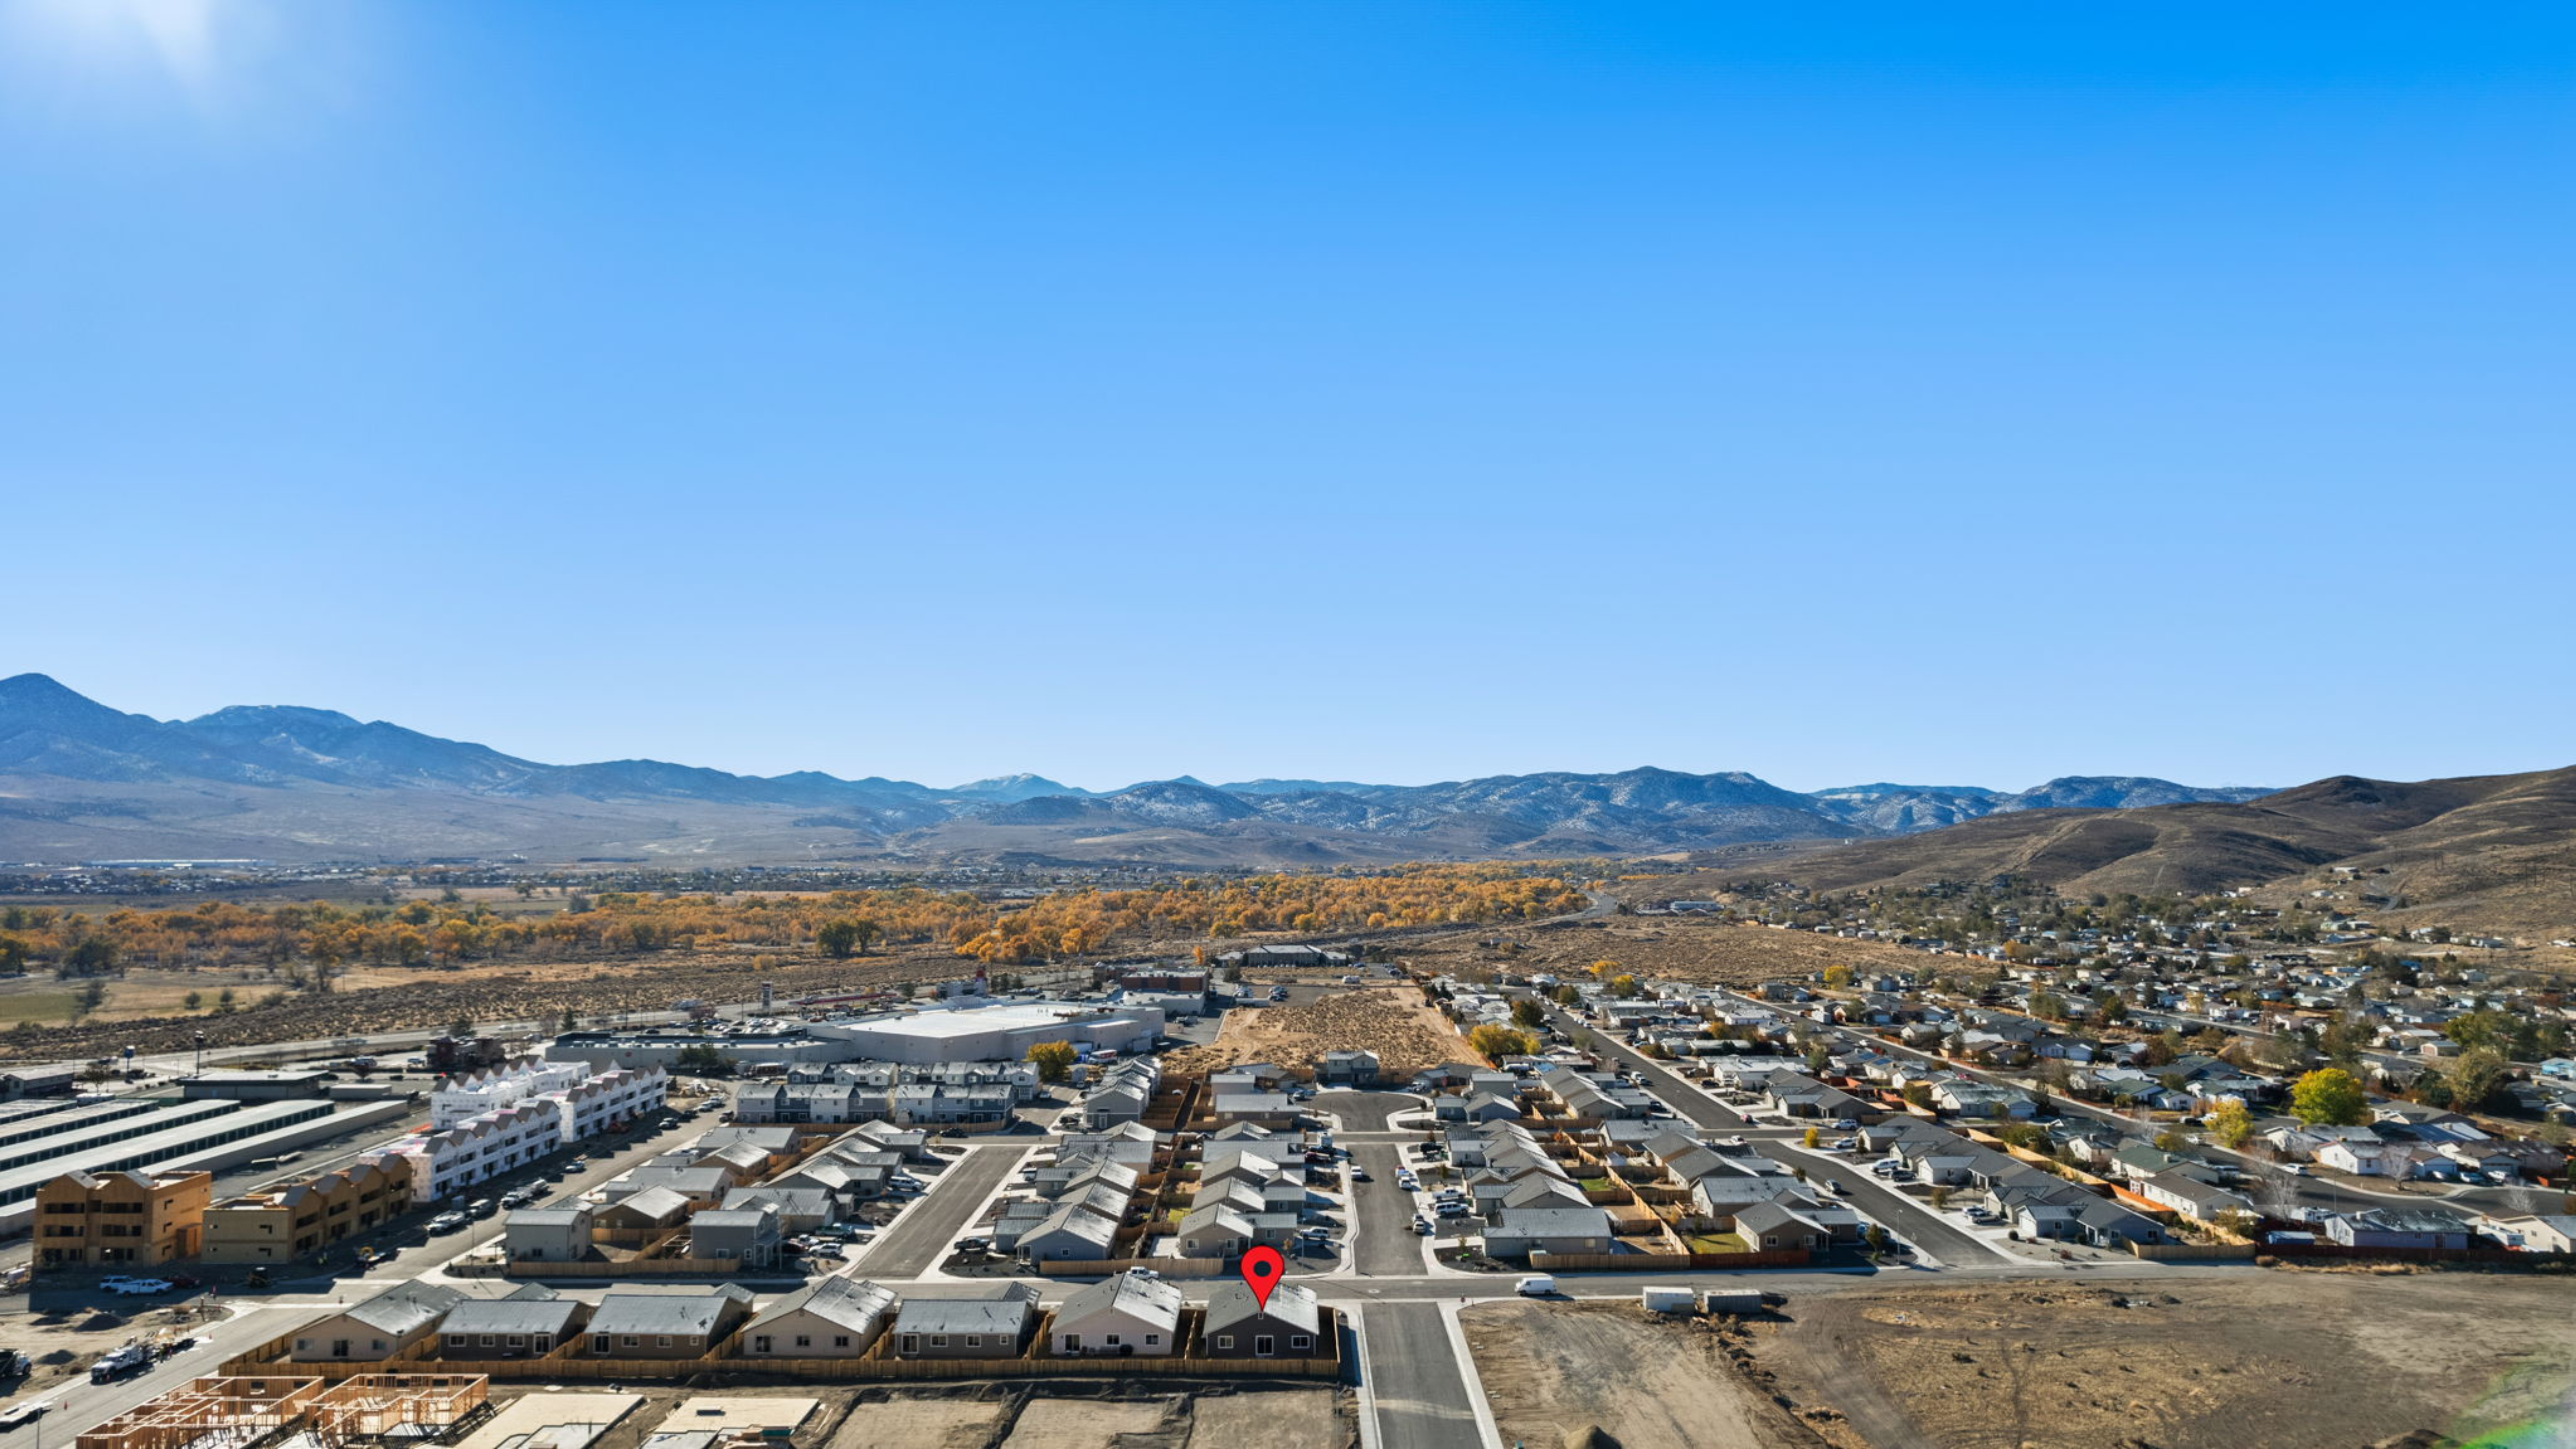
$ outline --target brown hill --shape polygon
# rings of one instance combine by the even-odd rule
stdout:
[[[2363,871],[2367,883],[2355,890],[2402,904],[2371,908],[2374,919],[2412,925],[2431,921],[2534,937],[2576,936],[2576,767],[2523,774],[2394,783],[2341,775],[2244,803],[2195,803],[2122,810],[2041,810],[1991,816],[1928,833],[1830,848],[1759,868],[1760,873],[1827,890],[2020,876],[2069,892],[2203,892],[2246,887],[2303,887],[2332,878],[2328,866]]]

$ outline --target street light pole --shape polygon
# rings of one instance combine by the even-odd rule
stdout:
[[[194,1032],[195,1054],[195,1075],[203,1075],[203,1056],[206,1038],[202,1031]]]

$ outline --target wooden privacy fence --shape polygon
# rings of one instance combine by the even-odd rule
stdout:
[[[1533,1272],[1660,1272],[1811,1267],[1815,1254],[1803,1248],[1732,1253],[1588,1253],[1564,1254],[1533,1252],[1528,1259]]]
[[[566,1261],[544,1260],[512,1261],[507,1268],[507,1276],[515,1278],[716,1277],[725,1278],[803,1278],[803,1271],[786,1267],[749,1267],[740,1259],[639,1258],[623,1261]]]
[[[2177,1262],[2205,1261],[2214,1262],[2229,1261],[2250,1262],[2261,1250],[2251,1245],[2236,1244],[2158,1243],[2131,1242],[2128,1246],[2135,1256],[2143,1260]]]
[[[2328,1242],[2309,1244],[2271,1244],[2252,1249],[2257,1253],[2285,1259],[2304,1259],[2500,1265],[2531,1267],[2576,1265],[2576,1255],[2495,1248],[2415,1248],[2352,1246]]]
[[[1275,1378],[1338,1378],[1341,1372],[1339,1314],[1326,1308],[1319,1323],[1318,1344],[1333,1349],[1333,1356],[1317,1358],[1213,1358],[1193,1355],[1050,1357],[1047,1319],[1042,1319],[1027,1345],[1010,1358],[901,1359],[891,1356],[892,1333],[882,1333],[862,1356],[827,1358],[741,1356],[742,1332],[729,1333],[709,1354],[684,1358],[621,1358],[583,1353],[588,1337],[568,1341],[545,1355],[503,1360],[439,1359],[435,1371],[447,1375],[479,1375],[495,1381],[644,1381],[686,1379],[702,1374],[756,1375],[813,1382],[1068,1377]],[[385,1373],[394,1362],[281,1362],[294,1341],[288,1334],[224,1363],[224,1374],[257,1376],[281,1373],[333,1383]],[[432,1337],[401,1358],[403,1365],[425,1370]],[[1195,1310],[1183,1327],[1184,1344],[1196,1345]]]

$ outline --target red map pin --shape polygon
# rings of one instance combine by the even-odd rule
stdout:
[[[1267,1300],[1284,1274],[1284,1260],[1277,1249],[1266,1246],[1256,1246],[1247,1251],[1240,1261],[1239,1270],[1243,1280],[1255,1296],[1257,1307],[1266,1311]]]

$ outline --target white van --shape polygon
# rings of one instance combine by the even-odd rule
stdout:
[[[1524,1276],[1518,1280],[1516,1291],[1520,1296],[1531,1297],[1543,1297],[1553,1295],[1557,1289],[1552,1276],[1545,1275]]]

